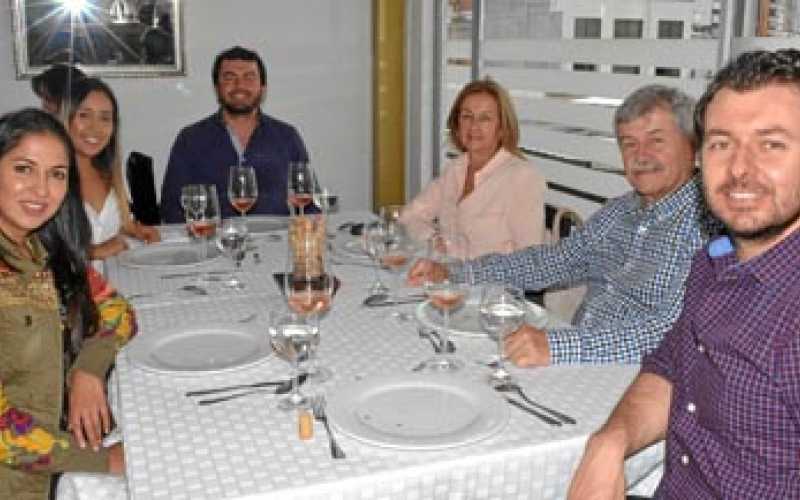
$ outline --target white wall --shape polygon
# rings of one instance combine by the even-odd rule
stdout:
[[[171,78],[108,78],[120,102],[122,142],[125,156],[129,150],[139,150],[154,157],[157,183],[162,179],[171,144],[180,128],[213,112],[217,107],[210,76],[214,56],[222,50],[237,44],[256,50],[267,64],[268,92],[264,111],[296,126],[305,140],[312,162],[323,182],[339,193],[342,208],[366,209],[371,205],[372,121],[372,25],[371,0],[183,0],[183,18],[186,76]],[[30,89],[30,82],[15,80],[10,2],[1,2],[0,10],[0,113],[28,105],[38,105]]]

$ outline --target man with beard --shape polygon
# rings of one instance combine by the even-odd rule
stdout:
[[[249,213],[287,215],[286,193],[288,165],[290,161],[307,161],[308,157],[304,143],[294,127],[261,112],[260,106],[267,90],[265,66],[257,53],[241,47],[236,46],[218,54],[213,65],[212,78],[220,107],[216,113],[181,130],[173,145],[162,186],[161,207],[162,220],[169,223],[183,222],[184,214],[179,201],[182,186],[194,183],[215,184],[221,198],[226,193],[230,166],[239,164],[253,166],[256,172],[259,193],[257,201]],[[237,214],[231,205],[223,199],[220,204],[223,217],[231,217]]]
[[[693,261],[681,317],[656,351],[645,359],[641,371],[605,425],[591,437],[571,487],[570,499],[620,499],[624,489],[623,461],[626,456],[666,436],[665,473],[655,498],[735,498],[800,499],[800,234],[800,51],[789,49],[774,52],[759,51],[742,54],[718,73],[697,106],[696,125],[702,139],[701,154],[705,197],[712,212],[725,224],[729,235],[714,239]]]
[[[678,90],[660,85],[649,85],[634,92],[616,109],[614,125],[627,179],[634,191],[610,201],[587,221],[586,225],[555,245],[532,246],[507,255],[493,254],[469,262],[475,281],[511,283],[527,290],[538,290],[556,286],[587,285],[587,292],[572,325],[541,329],[526,324],[506,340],[505,353],[519,366],[537,366],[560,363],[638,363],[644,353],[654,350],[680,313],[684,282],[694,253],[707,238],[706,215],[694,167],[695,136],[692,122],[693,100]],[[414,265],[409,275],[411,284],[420,284],[427,279],[437,279],[447,272],[464,273],[462,268],[443,269],[423,259]]]

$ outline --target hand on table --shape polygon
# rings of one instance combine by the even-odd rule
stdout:
[[[108,460],[108,472],[112,474],[116,474],[120,475],[124,474],[125,470],[124,448],[121,442],[109,447]]]
[[[72,433],[81,448],[85,448],[88,443],[95,451],[99,450],[102,443],[103,435],[109,432],[111,428],[111,418],[105,391],[105,382],[94,375],[79,369],[72,371],[69,386],[69,405],[68,428]]]
[[[105,259],[118,254],[128,249],[128,246],[123,236],[119,234],[102,243],[90,246],[90,257],[93,259]]]
[[[568,500],[623,500],[625,496],[624,459],[624,451],[620,451],[619,448],[608,442],[601,436],[596,434],[590,438],[587,443],[583,457],[572,479],[568,493]]]
[[[160,233],[156,227],[144,225],[135,221],[132,228],[132,235],[138,239],[143,241],[148,244],[153,243],[160,242],[161,240]]]
[[[412,286],[421,286],[426,282],[440,282],[448,277],[448,272],[447,268],[428,259],[418,259],[411,267],[408,273],[407,279],[407,283]]]
[[[544,331],[529,325],[524,325],[505,339],[505,354],[514,364],[521,367],[544,366],[551,364],[549,344],[547,337]]]

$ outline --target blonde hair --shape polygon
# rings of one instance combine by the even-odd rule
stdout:
[[[459,117],[463,101],[470,95],[484,93],[492,96],[497,104],[499,116],[499,145],[516,156],[524,157],[518,146],[519,138],[519,126],[517,116],[510,97],[508,93],[501,85],[487,77],[487,78],[470,82],[462,88],[455,100],[448,115],[447,124],[450,140],[454,146],[463,152],[465,148],[458,136]]]

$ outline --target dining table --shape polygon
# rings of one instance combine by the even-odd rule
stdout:
[[[367,211],[342,211],[328,215],[329,264],[340,283],[329,310],[320,320],[320,338],[315,361],[332,374],[325,382],[306,381],[299,389],[310,398],[326,397],[330,427],[346,458],[333,458],[323,422],[314,419],[311,439],[300,439],[300,413],[277,408],[283,395],[265,389],[207,406],[186,392],[264,381],[289,380],[293,366],[270,346],[270,312],[286,306],[274,276],[287,270],[287,220],[276,217],[249,217],[252,239],[238,275],[244,288],[227,288],[224,277],[234,269],[232,261],[219,254],[195,265],[150,264],[142,252],[168,252],[191,245],[182,226],[164,226],[164,242],[127,252],[104,262],[105,277],[135,306],[140,331],[119,353],[109,381],[109,399],[118,429],[111,433],[124,442],[126,475],[64,473],[58,487],[58,499],[187,499],[564,499],[588,436],[603,424],[640,367],[636,365],[559,365],[536,368],[507,368],[528,397],[575,420],[557,426],[507,401],[507,397],[524,404],[517,395],[492,390],[488,380],[497,344],[479,331],[452,331],[451,339],[463,368],[453,373],[419,370],[420,362],[434,355],[430,340],[419,334],[436,321],[425,301],[372,307],[363,304],[376,271],[373,261],[358,251],[358,236],[351,234],[352,225],[375,219]],[[664,443],[657,443],[627,458],[625,468],[629,493],[651,493],[658,481],[664,458]],[[210,352],[202,337],[169,344],[184,333],[206,329],[231,335],[222,352]],[[416,405],[408,386],[422,391],[449,390],[439,404]],[[448,428],[465,411],[458,397],[476,405],[479,423]],[[384,396],[381,404],[390,410],[370,415],[358,406],[371,397],[365,391]],[[404,286],[402,276],[383,274],[397,297],[421,292]],[[425,429],[388,429],[376,419],[407,421]],[[387,387],[402,387],[408,404],[398,406]],[[531,305],[550,326],[562,321]]]

